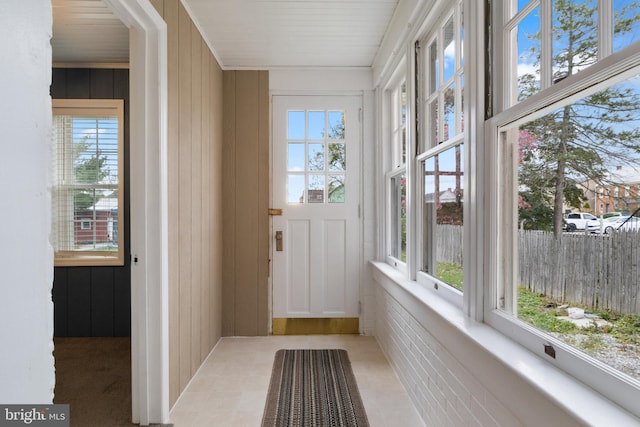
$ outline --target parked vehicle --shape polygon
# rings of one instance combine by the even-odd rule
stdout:
[[[640,219],[636,217],[629,217],[619,226],[618,231],[636,231],[640,230]]]
[[[565,216],[565,220],[567,224],[566,231],[586,230],[592,232],[596,232],[600,230],[600,222],[598,218],[591,214],[587,213],[576,212],[572,212]]]
[[[629,217],[631,213],[627,212],[609,212],[602,215],[602,218],[607,219],[612,217],[616,217],[616,219],[620,217]]]
[[[613,217],[608,217],[603,220],[603,233],[609,234],[617,230],[628,217],[629,216],[617,216]]]
[[[603,225],[603,231],[606,235],[616,231],[636,231],[640,230],[640,219],[636,217],[623,216],[619,217],[613,217],[605,219]]]

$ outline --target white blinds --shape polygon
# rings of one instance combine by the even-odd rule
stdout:
[[[52,243],[56,252],[56,261],[85,259],[92,257],[121,259],[122,243],[122,149],[123,141],[121,101],[116,101],[115,108],[101,105],[90,106],[97,100],[78,100],[73,105],[61,106],[54,101],[54,124],[53,157],[54,183],[52,197],[53,208]]]

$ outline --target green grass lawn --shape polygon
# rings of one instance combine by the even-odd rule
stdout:
[[[616,339],[620,344],[635,344],[640,345],[640,315],[629,315],[617,313],[610,310],[589,311],[612,324],[604,327],[593,326],[581,329],[572,323],[558,318],[567,315],[566,309],[559,309],[560,302],[554,301],[541,294],[534,293],[523,287],[518,288],[518,317],[522,320],[543,331],[564,334],[583,334],[594,336],[601,334],[608,334]],[[463,290],[463,267],[457,264],[440,262],[437,265],[437,278],[458,289]]]

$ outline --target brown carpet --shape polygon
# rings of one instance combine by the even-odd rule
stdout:
[[[346,350],[279,350],[275,356],[271,380],[261,427],[306,427],[310,426],[365,427],[369,425]]]
[[[54,351],[56,374],[56,379],[54,403],[70,404],[70,427],[96,427],[135,426],[131,421],[131,356],[130,352],[131,342],[130,338],[54,338]]]

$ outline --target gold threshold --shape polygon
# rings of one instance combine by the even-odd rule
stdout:
[[[274,318],[272,323],[273,327],[272,335],[321,335],[344,334],[359,334],[359,318]]]

